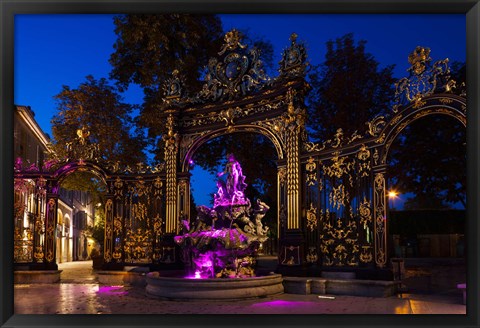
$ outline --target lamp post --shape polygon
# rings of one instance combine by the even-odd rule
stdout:
[[[389,206],[390,204],[389,210],[392,210],[394,205],[394,200],[398,195],[398,193],[396,191],[392,190],[390,191],[389,191],[388,195],[390,202]]]

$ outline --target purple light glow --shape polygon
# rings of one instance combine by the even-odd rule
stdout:
[[[307,302],[301,301],[297,302],[295,301],[275,300],[276,301],[271,301],[259,303],[256,303],[251,306],[256,307],[286,307],[290,308],[294,307],[298,308],[302,308],[306,306],[318,305],[318,303],[312,302]]]
[[[221,206],[242,205],[249,204],[245,198],[244,191],[247,186],[245,182],[245,177],[242,172],[242,169],[239,163],[232,154],[228,154],[228,161],[224,171],[217,174],[218,178],[226,174],[228,175],[225,181],[220,179],[217,182],[218,191],[214,196],[214,209]]]
[[[100,286],[102,287],[98,287],[98,289],[97,293],[102,294],[121,295],[126,295],[129,293],[126,291],[122,291],[118,289],[120,289],[124,287],[125,286]]]
[[[197,272],[196,270],[194,276],[188,275],[190,276],[186,276],[183,278],[190,279],[202,279],[201,274],[201,272],[197,270]]]

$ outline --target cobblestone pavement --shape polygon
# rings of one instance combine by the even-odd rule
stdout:
[[[420,295],[406,294],[385,298],[342,296],[337,296],[333,299],[326,299],[320,298],[316,295],[302,295],[286,294],[260,299],[227,302],[203,301],[182,302],[153,299],[145,295],[145,289],[141,287],[121,286],[107,286],[98,284],[95,273],[91,268],[91,261],[60,264],[59,269],[64,270],[61,275],[61,282],[54,284],[46,284],[14,285],[15,314],[466,314],[466,306],[462,304],[461,296],[448,294],[440,295]]]

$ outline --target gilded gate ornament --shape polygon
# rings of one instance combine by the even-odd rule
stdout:
[[[359,254],[357,224],[353,221],[350,221],[346,224],[342,219],[338,218],[336,224],[324,223],[322,231],[320,235],[320,242],[323,259],[323,264],[326,266],[356,266],[360,263],[357,260],[358,252]]]
[[[45,222],[45,260],[48,262],[53,262],[55,255],[54,251],[55,237],[55,219],[57,211],[57,202],[53,197],[48,200]]]
[[[376,264],[380,267],[384,267],[386,264],[386,237],[385,220],[386,216],[385,197],[385,178],[383,173],[380,172],[375,174],[374,185],[374,212],[373,216],[375,221],[374,222],[375,244],[375,260]]]
[[[282,58],[280,62],[280,69],[279,69],[281,76],[286,76],[295,77],[304,75],[308,65],[306,61],[307,59],[307,55],[305,45],[302,43],[297,43],[298,34],[292,33],[290,37],[291,44],[288,48],[284,50],[282,54]]]
[[[410,72],[410,76],[399,80],[395,85],[396,89],[395,98],[395,104],[392,109],[396,113],[401,105],[414,102],[414,108],[419,108],[425,104],[423,98],[432,95],[438,89],[447,92],[451,92],[455,82],[450,79],[450,70],[448,64],[448,58],[431,64],[430,49],[425,47],[417,46],[413,52],[409,55],[408,60],[411,66],[407,71]]]
[[[375,137],[378,136],[384,127],[386,123],[385,118],[384,116],[377,116],[371,121],[366,123],[367,126],[368,124],[368,132],[371,136]]]
[[[370,150],[364,145],[366,144],[362,144],[357,154],[358,164],[358,170],[357,175],[361,178],[368,176],[371,168],[369,158],[370,160]]]
[[[370,207],[370,203],[365,196],[359,208],[360,222],[364,227],[367,227],[368,224],[372,222],[371,211]]]
[[[354,167],[354,163],[350,161],[348,161],[348,157],[339,157],[340,153],[338,152],[333,152],[334,156],[331,160],[332,164],[329,166],[325,166],[324,164],[323,168],[324,172],[330,177],[336,176],[334,177],[340,178],[345,175],[349,173]]]
[[[361,262],[364,263],[369,263],[373,260],[373,256],[371,252],[371,246],[362,246],[362,251],[359,257]]]
[[[307,263],[316,263],[318,260],[318,256],[317,251],[315,247],[309,247],[308,254],[306,255],[306,259]]]
[[[313,158],[311,157],[310,157],[307,162],[306,167],[305,165],[306,171],[306,176],[307,174],[306,181],[307,186],[311,186],[315,184],[317,181],[316,170],[317,166]]]
[[[184,78],[180,75],[179,71],[175,69],[172,73],[172,76],[165,81],[163,85],[164,97],[164,101],[169,105],[178,105],[180,100],[184,97]]]
[[[310,207],[307,211],[306,215],[307,221],[307,227],[310,231],[314,231],[317,227],[318,222],[317,217],[317,208],[315,208],[311,202]]]
[[[248,91],[259,90],[270,83],[270,79],[264,72],[259,50],[255,49],[248,50],[247,47],[241,44],[242,36],[239,31],[233,29],[225,34],[225,43],[219,53],[220,58],[210,58],[207,68],[205,83],[202,89],[194,98],[191,102],[203,102],[207,100],[213,101],[222,100],[231,100],[246,95]]]
[[[97,161],[99,157],[99,149],[98,144],[90,142],[89,138],[90,132],[85,126],[77,130],[77,138],[71,142],[67,142],[67,161],[74,160],[93,160]]]

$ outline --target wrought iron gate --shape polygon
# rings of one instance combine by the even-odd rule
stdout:
[[[204,87],[192,97],[184,93],[181,73],[174,71],[166,83],[163,105],[159,113],[165,120],[165,162],[151,168],[139,163],[134,167],[120,167],[116,164],[102,162],[98,154],[99,149],[79,134],[79,138],[68,145],[70,152],[69,160],[47,164],[40,168],[24,168],[17,162],[15,173],[16,184],[30,190],[34,214],[23,227],[19,224],[15,230],[15,262],[43,268],[55,267],[55,235],[59,181],[74,170],[88,170],[99,176],[107,186],[104,258],[107,267],[114,268],[132,264],[152,264],[177,265],[180,260],[172,237],[179,232],[181,219],[190,219],[190,185],[189,162],[196,150],[210,139],[229,133],[252,132],[264,135],[271,141],[277,152],[279,267],[298,269],[313,265],[323,267],[384,268],[388,265],[386,195],[385,176],[387,168],[386,158],[393,140],[410,123],[426,115],[442,114],[452,116],[466,125],[466,97],[460,86],[455,90],[449,76],[447,59],[431,64],[428,49],[418,47],[409,57],[412,65],[410,77],[398,81],[396,102],[390,115],[377,117],[367,123],[365,131],[346,137],[340,127],[332,138],[321,143],[309,143],[305,127],[306,113],[304,99],[309,87],[305,80],[307,62],[305,46],[292,34],[290,46],[283,52],[278,78],[272,79],[263,72],[258,51],[244,46],[236,29],[227,33],[218,58],[210,59]]]

